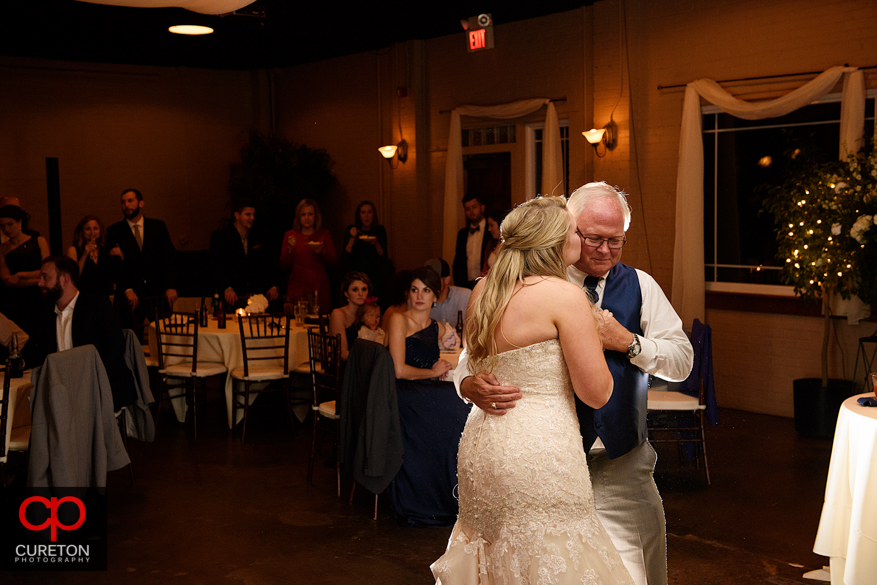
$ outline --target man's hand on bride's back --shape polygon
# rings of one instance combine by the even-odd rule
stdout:
[[[508,409],[514,408],[516,403],[522,396],[518,388],[511,386],[501,386],[493,374],[485,372],[481,372],[466,378],[460,383],[460,391],[462,396],[489,414],[496,415],[504,415]]]

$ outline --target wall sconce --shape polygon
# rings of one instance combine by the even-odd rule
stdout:
[[[407,159],[407,152],[408,146],[406,140],[402,139],[397,145],[388,145],[380,147],[378,149],[382,156],[388,160],[392,168],[396,168],[392,164],[392,160],[394,156],[396,157],[398,162],[404,163]]]
[[[601,158],[610,150],[614,150],[617,144],[617,124],[611,119],[602,129],[592,129],[582,133],[589,143],[594,147],[596,155]],[[604,154],[600,154],[598,148],[601,143],[604,147]]]

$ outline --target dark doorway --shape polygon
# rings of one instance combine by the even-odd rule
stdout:
[[[496,208],[506,210],[511,209],[511,152],[506,152],[469,155],[463,157],[465,193],[476,195],[486,208],[486,212]]]

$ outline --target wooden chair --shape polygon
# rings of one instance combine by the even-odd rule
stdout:
[[[706,484],[711,485],[706,451],[705,434],[706,403],[704,386],[702,381],[699,385],[699,393],[697,397],[669,389],[649,389],[648,394],[648,410],[650,414],[648,426],[649,441],[653,443],[676,443],[679,447],[681,459],[683,453],[683,448],[686,443],[694,445],[696,463],[699,470],[702,460]],[[664,418],[650,416],[654,412],[660,412]],[[663,438],[655,438],[656,433]]]
[[[197,391],[195,380],[200,380],[202,393],[206,398],[206,378],[227,374],[227,368],[221,363],[198,361],[198,329],[199,321],[197,313],[173,313],[159,318],[155,321],[158,345],[160,387],[156,417],[156,425],[162,402],[166,396],[171,399],[181,397],[182,393],[171,397],[167,383],[170,378],[180,379],[184,382],[187,407],[191,408],[195,438],[197,438]]]
[[[235,381],[243,381],[243,389],[239,390],[241,384],[234,384],[232,394],[232,419],[236,422],[238,410],[243,410],[241,443],[244,441],[251,393],[268,391],[268,386],[254,391],[252,384],[281,380],[292,419],[289,391],[289,334],[290,320],[288,315],[255,314],[238,318],[244,367],[234,369],[231,374]]]
[[[0,395],[0,482],[3,487],[7,487],[5,468],[8,454],[12,451],[27,452],[29,448],[31,425],[22,425],[16,428],[9,428],[14,415],[11,411],[11,401],[10,378],[8,368],[3,373],[2,395]]]
[[[338,422],[340,417],[336,408],[336,399],[340,393],[341,376],[340,335],[322,334],[312,329],[308,331],[309,358],[313,395],[312,409],[314,422],[312,446],[308,464],[307,482],[311,484],[314,462],[317,452],[317,436],[319,432],[327,432],[332,434],[334,443],[337,449],[339,427]],[[337,496],[341,497],[341,487],[340,464],[336,458]]]

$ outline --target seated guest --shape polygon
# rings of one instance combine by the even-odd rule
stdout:
[[[93,215],[87,215],[80,220],[74,231],[73,244],[68,248],[67,256],[78,263],[80,274],[78,287],[80,291],[91,292],[109,295],[113,293],[113,281],[120,267],[121,259],[121,251],[118,245],[109,250],[105,245],[105,231],[99,219]]]
[[[357,337],[360,325],[356,321],[358,310],[366,303],[371,287],[371,283],[368,276],[360,272],[349,272],[344,278],[341,285],[342,297],[346,300],[346,304],[333,310],[330,315],[329,332],[332,336],[341,334],[341,356],[344,361],[348,358],[350,348]]]
[[[411,270],[405,270],[397,273],[394,278],[392,286],[389,291],[388,303],[381,319],[381,328],[386,332],[389,326],[389,320],[393,314],[404,312],[409,309],[408,300],[408,291],[411,281]]]
[[[380,326],[381,318],[381,311],[376,301],[370,301],[361,306],[357,312],[357,316],[356,323],[360,325],[357,336],[358,338],[376,342],[386,346],[388,342],[385,332]]]
[[[23,208],[19,197],[13,196],[0,197],[0,208],[1,208],[7,205],[11,205],[19,208]],[[22,223],[22,232],[33,237],[40,236],[39,232],[28,227],[28,217]],[[0,229],[0,243],[5,243],[9,238]]]
[[[40,302],[40,292],[37,284],[42,260],[49,255],[48,243],[43,237],[29,235],[23,230],[30,216],[19,207],[12,205],[0,206],[0,229],[8,238],[6,242],[0,245],[0,278],[5,286],[0,311],[15,322],[31,336],[36,325],[35,317],[39,310]]]
[[[430,312],[430,317],[441,323],[447,323],[453,327],[457,325],[458,312],[461,312],[465,321],[466,309],[471,293],[470,289],[450,285],[451,277],[450,268],[447,262],[440,258],[434,258],[427,261],[425,265],[433,269],[441,278],[441,287],[434,306]]]
[[[274,301],[279,298],[279,290],[275,283],[277,272],[273,255],[269,247],[259,236],[258,230],[253,230],[255,211],[254,205],[244,199],[235,203],[233,223],[212,233],[209,247],[216,287],[228,307],[245,306],[247,295],[264,294],[269,301]]]
[[[394,361],[397,379],[417,380],[428,379],[442,379],[451,368],[450,362],[439,358],[440,350],[439,340],[445,337],[447,327],[430,317],[430,311],[437,298],[437,291],[441,289],[441,281],[438,274],[432,268],[422,267],[412,271],[412,280],[408,294],[410,309],[392,316],[389,323],[389,349]]]
[[[28,367],[35,367],[42,364],[48,354],[90,344],[96,347],[107,373],[112,389],[115,412],[137,400],[133,376],[125,363],[125,340],[112,306],[107,296],[79,291],[77,287],[79,272],[78,264],[66,256],[45,258],[40,269],[39,287],[45,298],[54,304],[54,310],[47,307],[39,314],[40,326],[28,344],[33,361],[28,363]]]
[[[501,232],[500,227],[507,213],[502,210],[493,210],[487,216],[487,231],[492,236],[484,251],[484,255],[481,276],[484,277],[489,269],[496,260],[498,248],[501,242]]]

